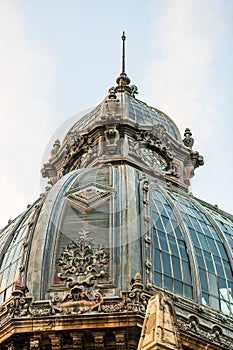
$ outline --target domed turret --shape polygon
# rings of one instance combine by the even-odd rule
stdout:
[[[232,325],[233,309],[233,217],[213,206],[192,196],[189,192],[189,180],[198,166],[203,164],[203,158],[193,148],[194,141],[190,130],[186,128],[183,142],[174,122],[163,113],[134,97],[137,90],[125,73],[124,50],[125,37],[123,33],[123,55],[122,72],[117,80],[117,86],[109,90],[109,95],[92,111],[76,122],[67,133],[62,142],[55,140],[49,161],[44,166],[42,175],[49,178],[50,188],[29,208],[0,232],[0,346],[7,347],[10,341],[22,340],[18,349],[32,348],[55,349],[136,349],[148,304],[150,312],[146,317],[139,349],[147,349],[150,342],[153,349],[181,349],[181,343],[189,350],[196,343],[200,349],[232,349],[233,329]]]
[[[166,114],[136,98],[137,89],[135,85],[130,86],[130,80],[125,73],[124,46],[125,37],[123,33],[123,47],[122,72],[116,81],[118,86],[109,88],[109,95],[95,108],[76,122],[67,133],[62,142],[57,139],[51,151],[51,157],[42,170],[42,175],[49,178],[49,184],[53,185],[63,176],[72,170],[96,166],[106,163],[117,163],[121,162],[132,164],[150,174],[155,175],[163,182],[169,182],[188,191],[190,177],[194,176],[194,171],[198,166],[203,165],[203,158],[197,151],[193,151],[192,147],[194,142],[190,135],[192,135],[188,128],[185,133],[185,138],[182,143],[180,133],[174,121],[169,118]]]

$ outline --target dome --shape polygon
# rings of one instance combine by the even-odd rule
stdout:
[[[130,81],[125,73],[123,64],[122,72],[117,79],[117,86],[109,90],[109,95],[92,111],[76,122],[62,141],[56,139],[49,158],[42,170],[42,175],[49,180],[45,191],[35,203],[0,231],[0,344],[4,344],[3,350],[11,348],[10,341],[19,344],[19,350],[30,348],[50,350],[75,348],[85,350],[100,349],[168,349],[190,349],[232,349],[233,329],[233,216],[193,196],[189,191],[190,181],[198,167],[204,164],[202,155],[193,149],[194,142],[190,129],[186,128],[183,141],[174,122],[162,112],[135,98],[136,87],[129,85]],[[139,345],[148,341],[145,348]]]
[[[104,99],[100,104],[87,114],[77,121],[69,131],[70,132],[83,132],[90,129],[95,124],[102,123],[102,118],[106,113],[106,108],[110,109],[109,106],[109,99],[116,103],[117,109],[117,114],[120,121],[125,123],[134,124],[142,126],[150,126],[160,124],[163,126],[167,133],[168,133],[175,139],[181,143],[181,138],[180,133],[174,121],[173,121],[164,113],[153,107],[149,106],[135,97],[134,85],[130,93],[127,91],[115,93],[113,87],[109,91],[109,96]]]
[[[150,290],[157,289],[165,290],[188,301],[214,310],[228,316],[233,316],[233,284],[232,261],[233,239],[233,217],[188,195],[169,189],[155,183],[153,178],[143,176],[141,172],[128,165],[114,166],[105,166],[98,168],[77,170],[66,175],[53,187],[46,197],[39,200],[25,213],[3,230],[0,237],[4,253],[0,271],[1,289],[1,302],[9,300],[13,289],[13,285],[18,279],[19,271],[24,271],[24,282],[36,300],[53,298],[54,290],[62,301],[67,292],[66,279],[70,278],[74,284],[76,276],[83,276],[81,271],[67,273],[67,269],[64,252],[70,249],[71,242],[79,242],[86,235],[86,240],[101,248],[107,259],[102,265],[103,275],[96,273],[95,279],[106,295],[116,296],[118,291],[128,288],[124,279],[116,286],[113,280],[117,281],[124,273],[125,265],[128,261],[127,275],[134,276],[139,270],[144,276],[144,282]],[[26,260],[25,257],[28,247],[26,242],[30,242],[30,254]],[[146,207],[142,207],[143,202],[147,203]],[[89,277],[93,277],[93,270]],[[83,283],[81,278],[79,284]],[[120,262],[119,267],[116,261]]]

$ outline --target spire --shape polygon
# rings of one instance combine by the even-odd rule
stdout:
[[[122,38],[122,72],[124,75],[125,71],[125,42],[126,38],[125,33],[123,30],[123,34],[121,38]]]
[[[131,93],[131,89],[129,86],[130,80],[125,72],[125,42],[126,38],[124,30],[121,38],[122,40],[122,71],[120,75],[116,80],[117,85],[116,90],[116,92],[122,92],[127,91],[130,93]]]

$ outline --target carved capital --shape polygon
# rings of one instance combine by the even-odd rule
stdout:
[[[104,337],[105,333],[103,332],[92,332],[92,333],[94,340],[95,350],[104,350],[105,346],[104,345]]]
[[[30,350],[39,350],[40,346],[40,336],[38,335],[34,335],[34,336],[30,338],[29,342]]]
[[[70,335],[73,341],[73,349],[76,350],[83,350],[82,342],[83,332],[70,332]]]
[[[50,339],[51,345],[51,349],[54,350],[60,350],[61,348],[61,336],[58,334],[53,333],[49,333],[48,335]]]
[[[126,349],[126,345],[125,336],[126,331],[115,331],[113,332],[115,336],[116,348],[118,350],[122,350]]]

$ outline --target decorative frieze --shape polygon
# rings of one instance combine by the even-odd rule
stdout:
[[[199,318],[195,315],[190,315],[188,319],[178,319],[177,322],[180,331],[193,336],[199,338],[204,341],[205,341],[221,346],[222,349],[227,350],[231,350],[233,349],[233,345],[232,341],[228,340],[224,333],[223,328],[218,325],[213,325],[211,329],[207,328],[204,326],[200,324],[200,322]]]

